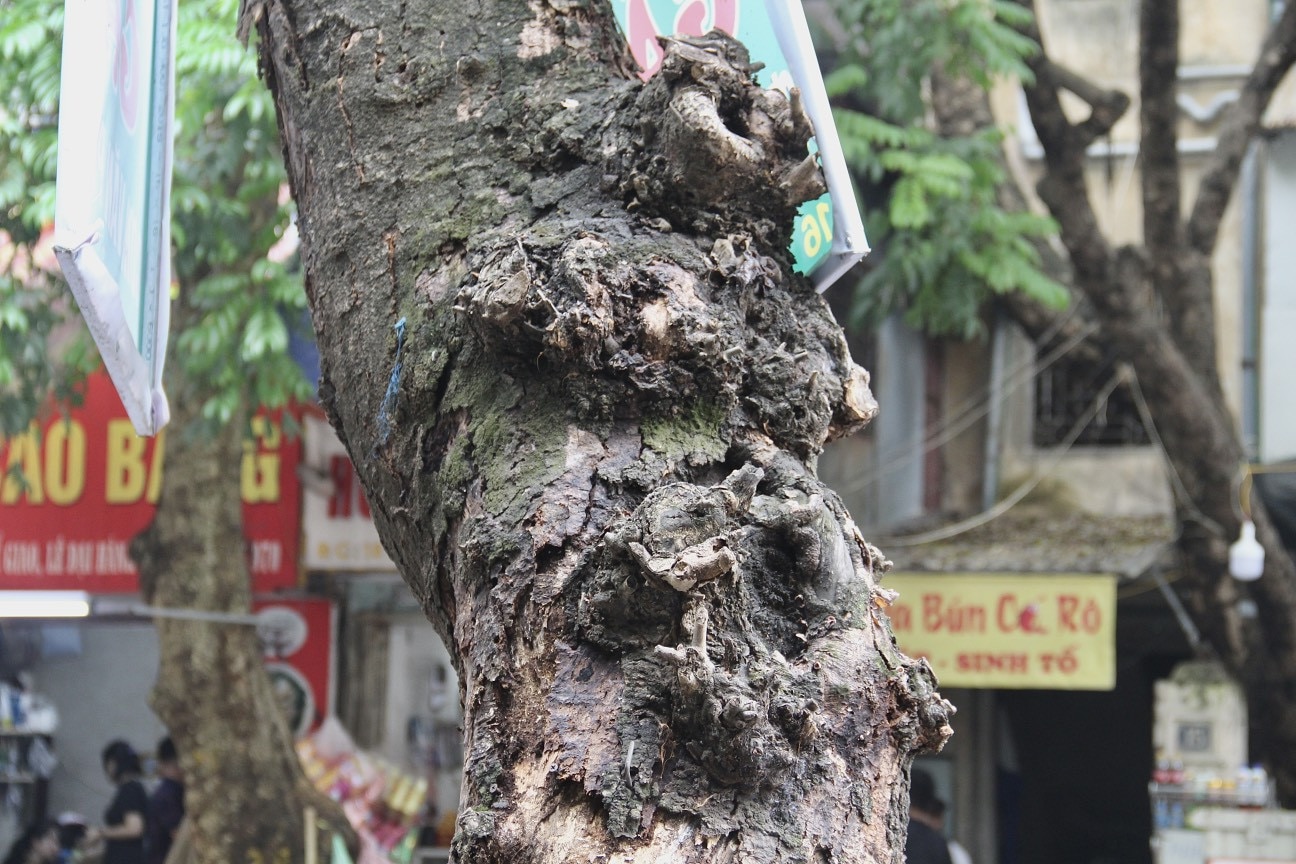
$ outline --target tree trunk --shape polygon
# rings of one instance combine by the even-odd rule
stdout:
[[[341,833],[355,850],[355,837],[339,808],[314,790],[299,766],[290,734],[273,695],[253,627],[244,624],[158,616],[160,668],[151,703],[176,743],[185,775],[187,822],[183,841],[171,852],[170,862],[293,864],[304,861],[304,807],[313,805],[323,815],[322,848],[328,849],[328,828]],[[184,375],[183,364],[173,356],[166,376],[172,409],[160,499],[154,522],[130,547],[140,571],[142,596],[152,606],[187,612],[250,616],[250,579],[241,522],[240,469],[248,428],[246,412],[218,430],[199,416],[208,392]],[[172,316],[178,326],[191,323],[197,314],[183,289]]]
[[[257,22],[263,66],[275,97],[301,223],[307,284],[322,360],[321,400],[364,482],[384,544],[453,653],[464,692],[466,773],[454,849],[459,862],[679,861],[900,861],[907,816],[907,768],[914,753],[944,742],[952,709],[935,691],[931,670],[895,651],[878,580],[886,565],[813,471],[824,441],[863,426],[875,411],[865,371],[850,362],[840,330],[804,278],[790,276],[786,250],[794,205],[818,184],[804,162],[808,124],[797,103],[752,85],[744,50],[725,38],[670,43],[662,72],[645,86],[634,81],[608,6],[580,2],[460,4],[275,0],[245,4],[244,25]]]

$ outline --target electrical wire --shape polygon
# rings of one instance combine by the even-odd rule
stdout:
[[[1199,631],[1186,609],[1160,570],[1156,569],[1153,574],[1156,585],[1172,611],[1178,624],[1194,651],[1200,651],[1204,644]]]
[[[1191,517],[1217,536],[1224,537],[1226,533],[1220,524],[1204,514],[1192,500],[1157,428],[1135,372],[1129,364],[1122,364],[1103,387],[1086,413],[1073,424],[1062,444],[1033,476],[993,507],[965,520],[930,531],[907,536],[880,538],[879,542],[894,547],[912,547],[951,538],[981,526],[1009,511],[1054,471],[1090,422],[1103,410],[1112,392],[1123,380],[1128,384],[1143,426],[1163,459],[1175,498]],[[946,429],[925,439],[922,443],[881,469],[863,473],[842,490],[855,491],[911,462],[918,456],[946,443],[987,412],[993,397],[982,398],[972,414],[950,421]],[[1032,379],[1099,329],[1096,325],[1090,325],[1037,362],[1026,380]],[[1004,386],[999,389],[1001,402],[1023,382],[1014,380],[1028,364],[1023,363],[1013,370]],[[1253,466],[1247,465],[1242,482],[1249,491]],[[1267,473],[1283,470],[1284,466],[1260,467],[1255,473]],[[1243,499],[1244,512],[1249,513],[1249,501]]]
[[[968,400],[948,418],[939,423],[920,441],[914,443],[896,458],[888,458],[885,466],[862,472],[838,490],[842,493],[856,492],[910,464],[928,452],[947,443],[987,414],[996,398],[1001,405],[1019,387],[1035,378],[1099,330],[1096,324],[1090,324],[1042,357],[1029,359],[1019,364],[1007,374],[1004,384],[995,392],[991,389],[984,390],[981,396]],[[1064,321],[1054,326],[1059,329]]]
[[[1152,418],[1151,412],[1140,387],[1137,374],[1129,364],[1121,364],[1127,374],[1131,392],[1143,424],[1151,439],[1156,445],[1168,470],[1172,489],[1179,502],[1200,524],[1217,537],[1226,538],[1226,532],[1218,522],[1205,515],[1195,504],[1189,495],[1178,471],[1173,462]]]
[[[1161,576],[1159,580],[1145,582],[1141,579],[1134,583],[1117,588],[1117,601],[1124,600],[1143,595],[1155,590],[1165,590],[1161,588],[1162,581],[1167,587],[1179,581],[1182,577],[1182,573],[1176,572],[1172,577]]]
[[[897,458],[888,460],[884,467],[861,473],[844,491],[855,491],[906,466],[928,452],[947,443],[987,414],[996,398],[995,388],[989,388],[976,397],[968,400],[929,431],[925,438],[914,444]],[[1036,377],[1098,330],[1096,325],[1091,325],[1048,353],[1042,358],[1031,358],[1022,362],[1005,376],[1005,383],[998,388],[997,401],[1003,403],[1013,391]]]
[[[1046,477],[1055,470],[1089,424],[1105,406],[1108,398],[1126,376],[1119,369],[1101,390],[1088,410],[1073,424],[1062,444],[1051,453],[1049,459],[1036,471],[1032,477],[991,508],[965,520],[930,531],[912,535],[878,539],[877,544],[883,547],[911,547],[944,540],[965,533],[983,525],[1004,514],[1028,495]]]

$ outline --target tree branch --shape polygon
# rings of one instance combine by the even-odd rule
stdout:
[[[1187,243],[1202,254],[1210,255],[1214,248],[1221,220],[1239,175],[1242,162],[1252,139],[1259,129],[1263,115],[1277,86],[1296,61],[1296,2],[1288,2],[1280,19],[1269,34],[1236,103],[1228,108],[1216,146],[1199,188],[1187,226]]]
[[[1142,0],[1140,19],[1140,104],[1144,241],[1156,286],[1159,290],[1173,287],[1182,253],[1182,226],[1180,212],[1180,170],[1177,148],[1177,129],[1178,107],[1176,103],[1179,28],[1178,0]],[[1171,290],[1161,294],[1167,300]]]
[[[1014,291],[997,297],[996,304],[1008,313],[1038,346],[1050,341],[1055,344],[1078,338],[1082,340],[1071,355],[1093,364],[1103,363],[1109,359],[1103,347],[1082,333],[1095,327],[1092,312],[1079,296],[1074,297],[1071,307],[1061,311],[1048,307],[1021,291]],[[950,76],[945,69],[935,69],[931,79],[931,100],[938,127],[943,135],[969,137],[995,125],[987,91],[969,78]],[[999,184],[997,195],[1000,206],[1011,212],[1029,212],[1030,206],[1023,191],[1025,179],[1001,157],[1004,180]],[[1039,255],[1041,270],[1053,279],[1069,286],[1074,279],[1069,262],[1056,246],[1044,238],[1033,238],[1031,243]],[[1091,94],[1095,101],[1102,101],[1102,92],[1094,87]],[[1093,86],[1078,76],[1073,76],[1079,85]],[[1061,69],[1063,75],[1074,74]]]
[[[1237,591],[1225,575],[1226,543],[1204,526],[1215,526],[1227,538],[1235,537],[1238,521],[1231,507],[1236,469],[1244,454],[1213,372],[1203,378],[1201,368],[1213,364],[1214,353],[1195,352],[1178,334],[1191,326],[1185,310],[1174,337],[1149,302],[1146,290],[1155,264],[1149,257],[1166,257],[1156,244],[1174,251],[1174,245],[1149,237],[1148,253],[1135,245],[1114,249],[1096,229],[1084,186],[1084,154],[1058,104],[1056,80],[1040,74],[1044,60],[1031,61],[1038,80],[1025,88],[1033,120],[1045,150],[1046,172],[1039,192],[1058,220],[1075,269],[1075,285],[1089,297],[1102,326],[1101,340],[1115,358],[1129,362],[1137,373],[1163,446],[1180,482],[1176,505],[1183,529],[1178,545],[1186,560],[1184,586],[1202,632],[1234,671],[1243,671],[1249,703],[1265,735],[1260,747],[1272,756],[1283,800],[1296,799],[1296,769],[1283,754],[1292,752],[1290,729],[1296,728],[1296,712],[1290,692],[1273,684],[1290,678],[1296,663],[1296,644],[1291,637],[1293,559],[1282,552],[1259,514],[1274,566],[1249,590],[1262,611],[1254,648],[1236,643],[1233,605],[1226,600]],[[1210,298],[1210,255],[1244,155],[1278,83],[1296,60],[1296,3],[1291,2],[1266,42],[1238,102],[1229,110],[1186,226],[1164,201],[1158,230],[1173,224],[1184,284],[1159,286],[1183,310],[1189,294]],[[1150,148],[1173,146],[1174,114],[1153,122],[1158,100],[1172,99],[1176,75],[1173,66],[1151,82],[1144,70],[1144,172],[1148,170]],[[1143,42],[1166,37],[1148,17],[1174,11],[1162,0],[1144,0]],[[1033,0],[1015,1],[1034,12]],[[1150,58],[1153,65],[1164,67],[1166,58]],[[1040,39],[1033,26],[1025,35]]]
[[[1129,96],[1118,90],[1107,90],[1090,81],[1079,74],[1043,57],[1042,72],[1037,69],[1037,75],[1045,74],[1056,87],[1067,90],[1090,106],[1091,114],[1087,119],[1073,126],[1076,135],[1086,148],[1096,139],[1106,135],[1128,109],[1130,102]]]
[[[1141,182],[1143,201],[1143,237],[1147,276],[1167,315],[1169,333],[1201,379],[1218,386],[1212,282],[1209,276],[1209,254],[1191,254],[1186,244],[1181,209],[1182,187],[1177,128],[1179,110],[1176,99],[1178,82],[1179,42],[1179,0],[1141,0],[1139,41]]]
[[[1036,80],[1023,86],[1034,127],[1044,150],[1046,171],[1038,186],[1040,196],[1059,224],[1061,238],[1071,257],[1078,286],[1107,284],[1113,258],[1111,247],[1099,228],[1089,196],[1084,172],[1087,146],[1093,139],[1088,133],[1103,129],[1109,113],[1096,111],[1096,105],[1107,105],[1108,99],[1099,96],[1095,86],[1051,63],[1043,51],[1028,61]],[[1069,122],[1062,107],[1058,91],[1061,86],[1083,98],[1091,97],[1095,111],[1087,121],[1087,132]],[[1042,45],[1041,34],[1034,20],[1022,33]],[[1034,0],[1016,0],[1021,5],[1036,16]],[[1111,109],[1115,110],[1118,100],[1111,98]]]

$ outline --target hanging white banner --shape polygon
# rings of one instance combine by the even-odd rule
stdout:
[[[66,0],[60,102],[55,240],[55,253],[135,429],[142,435],[155,435],[170,417],[161,381],[169,318],[170,252],[170,197],[174,100],[175,0]]]

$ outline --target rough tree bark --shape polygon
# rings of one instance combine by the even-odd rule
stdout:
[[[1176,0],[1142,0],[1140,44],[1144,243],[1115,247],[1098,228],[1084,180],[1085,148],[1128,108],[1125,94],[1102,90],[1053,65],[1045,52],[1031,62],[1037,80],[1025,88],[1032,118],[1045,152],[1045,172],[1037,190],[1059,224],[1074,272],[1073,284],[1087,298],[1101,326],[1101,342],[1134,370],[1173,470],[1184,591],[1190,610],[1209,645],[1243,680],[1252,714],[1252,739],[1275,775],[1282,801],[1296,803],[1296,570],[1257,501],[1254,516],[1267,556],[1264,578],[1244,588],[1228,576],[1227,547],[1240,533],[1235,505],[1245,454],[1220,390],[1216,367],[1211,261],[1221,219],[1236,184],[1244,156],[1277,85],[1296,60],[1296,4],[1288,4],[1266,41],[1237,101],[1228,111],[1186,221],[1181,216],[1181,181],[1177,151],[1175,92],[1178,60],[1178,5]],[[1058,91],[1069,90],[1093,107],[1092,117],[1074,124],[1062,112]],[[1259,613],[1252,623],[1238,615],[1238,601],[1249,594]],[[1018,0],[1033,10],[1033,0]]]
[[[337,805],[315,791],[298,763],[290,733],[273,696],[253,627],[242,624],[161,617],[155,619],[159,640],[159,672],[150,703],[176,743],[185,774],[187,827],[168,860],[173,863],[231,864],[295,864],[304,860],[304,808],[314,806],[321,817],[321,847],[327,849],[329,830],[343,834],[352,850],[357,848],[354,835]],[[250,615],[251,590],[242,529],[240,470],[248,429],[246,413],[214,432],[198,415],[207,394],[173,360],[168,366],[166,386],[172,406],[160,501],[153,523],[132,542],[131,553],[140,570],[142,596],[149,605],[188,612]],[[173,323],[181,329],[201,313],[189,306],[184,289],[173,307]]]
[[[465,780],[454,849],[459,862],[900,861],[907,816],[907,769],[914,752],[943,743],[951,714],[927,667],[896,652],[885,615],[884,558],[860,536],[836,497],[814,475],[814,459],[827,439],[860,428],[875,412],[866,373],[850,361],[840,329],[804,278],[790,276],[785,248],[795,202],[820,182],[804,158],[809,126],[797,102],[753,86],[744,49],[723,38],[669,43],[663,71],[645,86],[634,80],[607,4],[574,0],[436,3],[274,0],[244,4],[243,26],[257,26],[265,76],[275,95],[302,232],[308,291],[322,359],[321,400],[357,467],[386,548],[456,658],[465,710]]]

